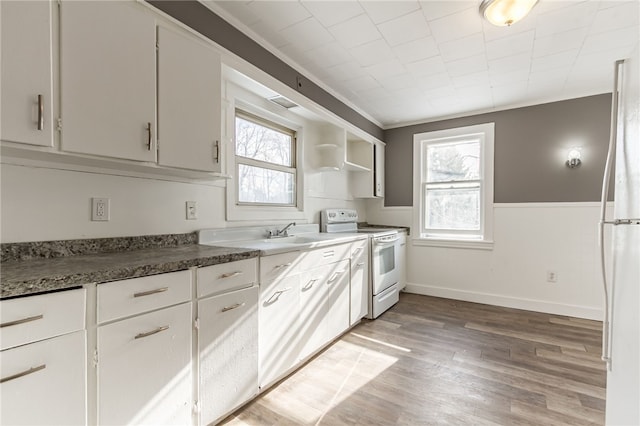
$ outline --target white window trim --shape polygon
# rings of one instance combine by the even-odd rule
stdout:
[[[485,124],[414,134],[413,147],[413,169],[414,173],[413,190],[413,228],[417,231],[412,233],[412,244],[418,246],[429,246],[491,250],[493,246],[493,230],[494,158],[494,123],[485,123]],[[481,146],[481,178],[483,182],[481,217],[482,239],[457,238],[453,235],[445,237],[441,235],[427,236],[422,233],[424,213],[424,203],[422,192],[422,178],[426,164],[423,164],[424,150],[430,141],[440,140],[448,138],[454,138],[477,133],[485,134]]]
[[[266,221],[276,222],[288,220],[305,221],[304,206],[304,178],[303,161],[304,157],[303,126],[298,117],[285,111],[281,111],[282,108],[244,89],[229,82],[225,82],[224,120],[223,137],[226,147],[226,169],[231,176],[226,185],[226,220],[230,222],[238,221],[260,223]],[[247,112],[279,125],[290,129],[296,132],[295,146],[296,166],[296,202],[294,206],[256,205],[237,204],[237,168],[235,150],[235,114],[236,108]]]

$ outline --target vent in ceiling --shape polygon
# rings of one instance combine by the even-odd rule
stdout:
[[[287,109],[294,108],[292,107],[297,107],[298,105],[286,98],[282,96],[278,95],[270,98],[268,98],[268,100],[281,106]]]

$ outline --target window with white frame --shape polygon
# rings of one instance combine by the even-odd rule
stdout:
[[[493,199],[493,157],[494,123],[424,133],[414,134],[414,227],[419,230],[416,236],[419,244],[482,248],[490,248],[492,241]]]
[[[236,190],[237,196],[236,205],[295,206],[297,198],[296,191],[297,174],[296,163],[296,136],[294,131],[278,124],[240,110],[236,110],[235,119],[235,148],[237,184]]]

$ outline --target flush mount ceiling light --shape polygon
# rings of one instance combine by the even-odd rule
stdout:
[[[498,26],[510,26],[524,18],[531,10],[534,7],[538,0],[483,0],[479,9],[484,18],[492,24]]]

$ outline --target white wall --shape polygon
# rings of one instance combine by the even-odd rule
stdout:
[[[16,242],[146,235],[173,233],[184,233],[206,228],[252,225],[257,222],[225,222],[225,182],[205,184],[176,182],[153,179],[126,177],[102,174],[3,164],[0,167],[1,191],[0,228],[0,239],[3,243]],[[305,217],[307,222],[318,223],[320,209],[332,207],[342,207],[357,208],[364,217],[365,201],[355,201],[342,198],[319,198],[307,196],[305,202]],[[106,197],[111,199],[111,220],[107,222],[91,222],[90,217],[92,197]],[[185,201],[197,201],[198,220],[185,220]],[[331,179],[347,181],[346,172],[333,172]]]
[[[525,204],[497,204],[494,208],[494,250],[459,249],[408,245],[407,266],[408,292],[504,306],[602,320],[602,294],[597,243],[598,203],[529,203]],[[383,208],[380,202],[369,202],[368,215],[369,223],[410,226],[412,207]],[[557,283],[547,283],[546,271],[556,271]]]

